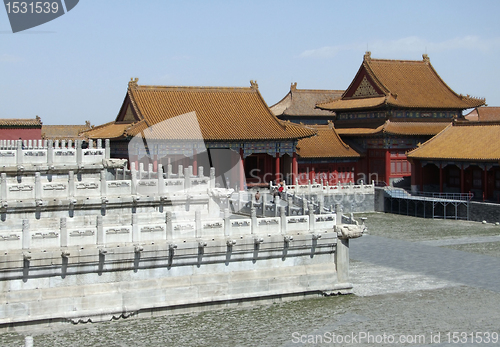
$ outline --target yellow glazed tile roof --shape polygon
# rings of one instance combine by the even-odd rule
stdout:
[[[324,90],[302,89],[297,89],[297,83],[293,83],[288,94],[284,98],[274,105],[270,107],[271,111],[277,116],[303,116],[308,117],[320,116],[333,117],[334,113],[316,108],[316,104],[330,101],[338,98],[343,94],[344,90]]]
[[[356,76],[342,97],[333,101],[317,105],[321,108],[333,111],[339,110],[371,108],[384,105],[395,107],[408,108],[447,109],[466,109],[480,106],[484,104],[486,100],[457,94],[444,82],[433,68],[427,55],[423,55],[423,61],[372,59],[368,51]],[[368,91],[358,95],[356,92],[363,81]]]
[[[0,127],[22,127],[37,128],[41,128],[42,124],[41,119],[37,116],[36,118],[32,119],[28,119],[10,118],[0,119]]]
[[[316,125],[311,127],[317,130],[317,135],[312,137],[299,140],[297,147],[298,155],[302,158],[344,158],[348,157],[355,158],[359,158],[360,154],[346,144],[341,140],[333,126],[327,125]]]
[[[114,122],[109,122],[99,126],[97,126],[89,130],[82,133],[83,136],[93,139],[99,139],[97,138],[106,139],[113,139],[123,137],[127,129],[131,127],[131,124],[116,123]]]
[[[339,135],[353,136],[368,135],[372,135],[382,133],[397,135],[436,135],[451,123],[447,122],[399,122],[387,120],[384,124],[374,128],[337,128],[336,130]]]
[[[200,129],[204,140],[215,141],[264,140],[293,140],[311,136],[315,134],[314,130],[306,127],[278,120],[272,113],[258,91],[257,84],[252,81],[252,86],[247,88],[213,87],[180,87],[158,86],[137,86],[137,80],[133,80],[129,85],[127,96],[139,121],[125,125],[115,121],[112,125],[104,125],[100,131],[90,132],[92,138],[105,135],[117,137],[122,136],[134,136],[143,132],[149,127],[157,125],[155,129],[155,136],[166,139],[183,140],[192,139],[195,134],[193,128]],[[196,117],[196,124],[177,124],[176,117],[187,114],[195,111]],[[167,126],[161,124],[168,119]]]
[[[453,160],[475,161],[479,160],[486,161],[496,161],[500,160],[500,123],[496,122],[489,122],[485,123],[479,122],[455,122],[447,127],[441,132],[417,148],[408,153],[408,158],[414,159]]]

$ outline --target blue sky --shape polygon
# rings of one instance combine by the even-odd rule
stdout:
[[[79,4],[70,12],[50,22],[23,32],[12,34],[5,9],[0,9],[0,118],[32,118],[39,114],[45,124],[83,124],[86,119],[96,125],[114,120],[126,93],[127,84],[131,77],[139,77],[139,84],[213,86],[249,86],[250,79],[258,81],[260,92],[270,107],[288,93],[292,81],[305,89],[346,89],[360,66],[365,50],[371,50],[373,58],[421,60],[423,53],[427,53],[434,67],[446,83],[456,92],[485,98],[489,106],[500,106],[500,95],[497,84],[500,79],[499,59],[500,55],[500,1],[313,1],[215,1],[123,0],[80,0]]]

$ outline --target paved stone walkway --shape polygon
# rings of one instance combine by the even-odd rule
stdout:
[[[469,286],[486,289],[496,292],[500,292],[500,258],[427,245],[422,243],[397,240],[365,234],[362,238],[350,240],[350,259],[387,267],[399,269],[407,272],[427,275],[442,280],[463,284]]]

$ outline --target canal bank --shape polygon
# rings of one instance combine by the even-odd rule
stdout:
[[[316,345],[356,346],[391,345],[407,346],[486,345],[473,343],[447,343],[447,333],[497,332],[500,325],[500,295],[494,286],[497,277],[487,273],[488,265],[498,260],[496,256],[469,252],[458,251],[459,261],[450,264],[449,272],[458,276],[454,278],[440,272],[434,273],[417,268],[404,268],[391,259],[391,245],[398,241],[404,247],[416,248],[415,257],[436,262],[440,261],[440,250],[447,258],[451,240],[463,245],[464,238],[470,237],[473,243],[467,246],[478,245],[489,249],[499,243],[494,239],[500,232],[500,228],[490,225],[460,221],[424,220],[416,218],[383,214],[368,214],[369,235],[358,240],[351,253],[351,280],[354,285],[355,295],[304,300],[279,304],[171,316],[124,320],[77,326],[67,329],[50,329],[33,332],[35,346],[145,346],[289,346],[314,345],[306,342],[312,336],[331,337],[332,333],[345,335],[369,332],[374,336],[385,334],[396,337],[425,336],[424,343],[374,344],[359,340],[354,344],[332,344],[324,340]],[[469,265],[485,269],[484,276],[491,278],[490,289],[471,283],[467,283],[460,277],[461,271]],[[23,334],[9,333],[0,336],[0,345],[5,346],[20,346],[24,340]],[[367,261],[357,251],[369,246],[385,262]],[[382,248],[385,252],[376,252],[375,247]],[[431,341],[431,337],[439,336],[440,340]],[[400,259],[405,259],[404,248]]]

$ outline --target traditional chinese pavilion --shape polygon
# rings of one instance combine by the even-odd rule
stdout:
[[[315,135],[316,131],[294,123],[281,121],[274,116],[260,94],[257,83],[251,80],[251,87],[244,88],[222,87],[188,87],[148,86],[138,85],[138,79],[134,79],[129,82],[127,93],[121,108],[115,120],[92,129],[84,134],[91,139],[111,139],[111,156],[117,158],[130,158],[132,162],[152,163],[155,169],[158,163],[178,163],[185,167],[192,166],[195,174],[199,166],[207,167],[215,166],[221,171],[229,171],[241,161],[245,169],[238,168],[240,173],[227,177],[232,187],[236,185],[243,190],[244,180],[243,172],[249,186],[267,185],[269,181],[286,178],[294,182],[298,172],[296,148],[298,140]],[[138,136],[144,139],[144,146],[129,148],[129,141]]]
[[[298,162],[299,182],[304,183],[312,181],[327,183],[331,185],[339,183],[353,182],[360,178],[357,174],[357,168],[360,156],[353,148],[344,143],[338,134],[331,120],[333,116],[332,112],[316,108],[316,104],[326,102],[340,97],[344,91],[338,90],[325,90],[297,89],[297,83],[292,83],[288,94],[276,104],[269,108],[279,119],[303,124],[317,131],[317,135],[313,137],[299,140],[297,148]]]
[[[356,176],[358,163],[360,154],[343,142],[335,130],[331,122],[327,125],[315,125],[310,126],[317,131],[317,135],[312,137],[299,140],[297,147],[298,156],[298,162],[299,182],[304,183],[309,180],[331,185],[356,181],[359,177]]]
[[[475,198],[487,200],[488,199],[498,201],[500,196],[500,122],[479,122],[456,121],[449,125],[437,135],[417,148],[408,153],[408,157],[413,163],[412,186],[413,190],[464,193],[473,193]]]
[[[373,59],[370,52],[366,52],[363,62],[347,90],[337,99],[316,105],[320,109],[335,112],[333,116],[335,127],[344,141],[363,155],[358,169],[372,179],[378,176],[378,180],[394,184],[400,181],[409,181],[411,174],[411,165],[406,156],[406,152],[416,147],[441,131],[455,119],[463,118],[462,110],[483,105],[486,100],[458,94],[448,87],[433,68],[427,55],[424,53],[422,61]]]

